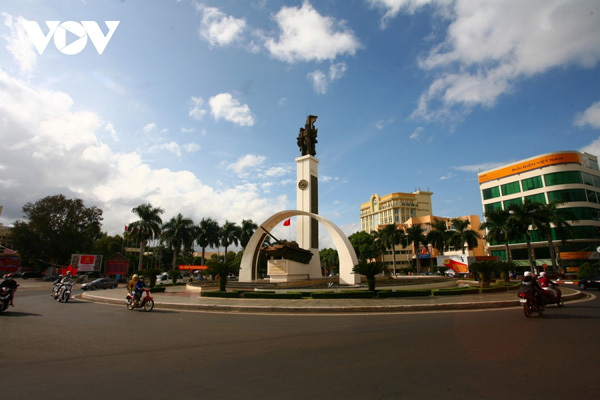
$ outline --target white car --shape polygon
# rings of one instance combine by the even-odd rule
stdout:
[[[167,273],[163,273],[161,274],[156,276],[156,283],[157,285],[162,284],[170,284],[173,282],[170,276],[169,277]],[[184,281],[183,275],[179,275],[177,279],[177,283],[183,283]]]

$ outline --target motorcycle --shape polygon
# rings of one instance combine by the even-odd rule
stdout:
[[[518,290],[518,295],[520,303],[523,307],[524,316],[528,318],[534,313],[538,313],[541,317],[544,311],[543,305],[540,301],[539,295],[537,294],[535,289],[531,287],[523,286]]]
[[[55,300],[57,300],[60,287],[61,287],[60,283],[56,283],[58,284],[54,284],[51,291],[51,297]]]
[[[544,302],[544,305],[555,304],[559,307],[564,306],[564,301],[562,297],[562,293],[557,284],[552,284],[550,287],[556,292],[556,296],[549,290],[545,287],[542,287],[543,291],[542,292],[542,298]]]
[[[0,312],[4,312],[8,307],[11,303],[14,295],[17,289],[15,287],[14,289],[5,287],[1,287],[0,290]]]
[[[67,283],[63,283],[60,287],[58,291],[57,300],[59,302],[63,302],[65,303],[69,301],[71,295],[72,289],[73,284],[69,282]]]
[[[137,302],[134,298],[134,292],[129,292],[126,297],[126,305],[129,310],[132,310],[136,308],[142,308],[148,312],[152,311],[154,305],[154,301],[150,294],[150,290],[147,288],[143,288],[144,292],[141,297]]]

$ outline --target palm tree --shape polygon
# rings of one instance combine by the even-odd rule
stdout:
[[[498,209],[485,213],[485,222],[479,227],[483,230],[487,230],[486,239],[488,243],[495,242],[504,243],[507,260],[511,262],[512,258],[509,247],[509,240],[513,239],[513,234],[508,223],[510,215],[509,210],[499,209]]]
[[[418,252],[419,244],[426,244],[427,240],[423,233],[424,233],[424,229],[419,225],[413,225],[406,230],[406,234],[407,243],[413,245],[413,251],[415,255],[416,259],[416,265],[417,273],[421,272],[420,271],[420,260],[418,256]]]
[[[144,253],[148,240],[153,239],[159,235],[162,222],[160,215],[164,212],[161,208],[155,208],[150,205],[152,204],[142,204],[133,208],[132,212],[136,214],[140,219],[128,225],[128,231],[133,237],[139,240],[140,244],[140,254],[139,258],[138,271],[142,271]]]
[[[174,217],[165,224],[163,225],[161,237],[161,241],[173,250],[172,270],[176,270],[176,262],[178,254],[182,246],[185,248],[190,248],[194,242],[195,228],[194,223],[191,219],[183,217],[184,216],[180,213],[175,217]]]
[[[196,230],[196,243],[202,248],[201,261],[202,265],[206,265],[205,253],[206,247],[217,247],[219,244],[219,236],[220,228],[217,222],[210,218],[203,218],[200,222]]]
[[[396,277],[396,257],[395,246],[400,244],[404,237],[404,231],[397,229],[396,224],[389,224],[382,229],[378,231],[378,235],[377,239],[381,242],[385,249],[391,249],[393,258],[393,273]]]
[[[465,243],[468,250],[474,248],[478,246],[478,239],[481,238],[481,235],[475,231],[468,228],[470,224],[468,220],[456,218],[451,220],[454,227],[454,231],[451,237],[449,242],[455,249],[459,248],[462,250],[462,254],[465,254]]]
[[[242,220],[240,236],[240,243],[243,248],[245,248],[249,241],[252,236],[258,227],[251,219],[247,220]]]
[[[447,247],[448,241],[453,232],[448,229],[446,221],[437,217],[432,223],[430,232],[426,235],[427,242],[429,243],[440,252],[440,255],[444,255],[444,252]]]
[[[514,229],[515,235],[525,235],[529,262],[531,271],[533,271],[535,266],[532,255],[531,240],[531,236],[530,231],[542,228],[547,223],[544,211],[544,204],[537,202],[533,202],[527,199],[525,199],[523,203],[514,203],[510,205],[508,209],[510,214],[508,221],[509,226]]]
[[[563,209],[559,209],[558,206],[564,204],[561,202],[550,202],[552,203],[542,205],[540,212],[544,215],[545,222],[540,227],[540,232],[546,236],[548,243],[552,265],[552,270],[557,272],[556,253],[553,242],[552,235],[552,229],[553,227],[563,242],[565,242],[566,238],[574,236],[572,226],[564,219],[575,220],[577,219],[570,211]]]
[[[220,243],[224,248],[224,262],[227,263],[227,250],[230,245],[239,245],[240,238],[241,232],[241,228],[239,227],[233,222],[226,221],[220,231]]]

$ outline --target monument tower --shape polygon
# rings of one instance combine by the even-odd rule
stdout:
[[[295,159],[297,166],[297,210],[318,214],[318,166],[319,160],[315,158],[316,154],[317,133],[318,129],[315,128],[314,124],[318,117],[313,115],[308,115],[304,128],[300,128],[299,134],[297,138],[297,143],[301,152],[301,156]],[[321,271],[319,251],[319,225],[316,219],[306,216],[298,216],[297,221],[297,231],[296,240],[300,248],[310,250],[313,254],[309,266],[309,274],[310,278],[321,277]]]

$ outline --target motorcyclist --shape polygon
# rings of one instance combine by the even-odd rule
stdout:
[[[3,275],[3,280],[0,284],[0,287],[6,288],[10,293],[10,305],[14,307],[14,302],[13,304],[14,297],[14,293],[19,285],[14,279],[14,275],[11,273]]]
[[[535,278],[535,277],[531,271],[525,271],[523,279],[521,283],[522,286],[526,286],[533,290],[536,298],[540,307],[544,307],[544,303],[542,299],[542,289]]]
[[[127,288],[128,291],[131,292],[135,291],[136,287],[136,284],[138,280],[138,275],[136,274],[134,274],[131,279],[128,283]]]
[[[65,276],[61,279],[60,284],[58,291],[58,294],[59,302],[64,290],[65,285],[69,284],[73,286],[73,281],[71,275],[71,271],[67,271]]]
[[[61,286],[61,283],[64,277],[62,274],[59,274],[59,275],[55,281],[53,281],[53,285],[52,296],[56,298],[56,297]]]
[[[138,303],[141,298],[141,294],[142,294],[144,288],[148,288],[144,281],[145,279],[143,276],[139,276],[135,289],[135,302]]]
[[[555,289],[552,287],[557,284],[551,280],[546,276],[546,272],[541,272],[540,277],[538,280],[539,285],[541,286],[543,290],[550,292],[553,298],[557,298],[557,293]]]

